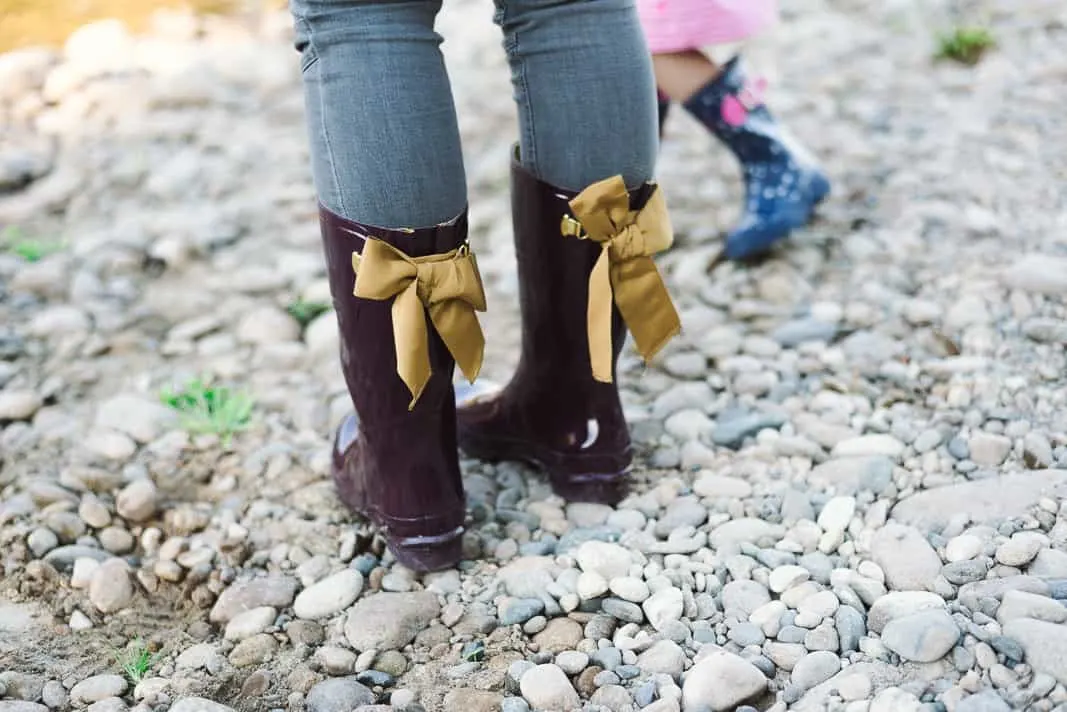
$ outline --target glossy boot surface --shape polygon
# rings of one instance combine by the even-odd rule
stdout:
[[[489,461],[506,460],[526,461],[545,470],[556,493],[569,500],[615,503],[626,494],[632,457],[630,438],[616,384],[597,382],[591,374],[587,325],[587,306],[590,273],[602,249],[594,242],[561,236],[561,219],[569,213],[568,200],[575,196],[537,179],[514,160],[510,174],[515,246],[518,268],[522,333],[520,361],[512,380],[502,390],[480,384],[456,387],[459,402],[458,427],[460,447],[469,456]],[[617,309],[612,310],[613,363],[618,358],[627,329]],[[645,198],[631,192],[631,204],[635,205]]]
[[[745,208],[739,223],[727,236],[725,255],[731,260],[749,260],[760,256],[793,231],[809,222],[817,204],[829,194],[830,184],[812,156],[779,125],[764,103],[762,82],[750,82],[745,75],[738,57],[734,57],[723,68],[719,75],[685,102],[685,108],[703,123],[740,160],[745,184]]]
[[[366,236],[381,240],[412,257],[448,253],[466,241],[467,223],[465,214],[452,224],[406,232],[355,224],[320,207],[320,219],[332,294],[340,331],[342,369],[355,409],[336,432],[333,455],[333,478],[342,502],[377,525],[398,562],[414,570],[425,571],[453,567],[461,558],[465,500],[457,456],[454,390],[451,382],[455,362],[436,331],[428,324],[431,378],[414,407],[408,410],[413,396],[398,374],[390,300],[376,300],[354,297],[353,251],[361,254]]]

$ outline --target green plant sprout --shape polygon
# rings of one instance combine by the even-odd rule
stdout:
[[[224,447],[229,447],[233,435],[248,428],[251,418],[254,402],[250,396],[224,387],[211,386],[200,379],[193,379],[177,392],[165,388],[161,394],[162,402],[178,412],[182,426],[191,433],[198,434],[212,433],[220,436]]]

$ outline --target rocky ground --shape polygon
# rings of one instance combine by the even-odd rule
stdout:
[[[1067,142],[1067,19],[1061,3],[1029,0],[984,8],[999,46],[975,67],[932,62],[933,33],[947,19],[937,3],[796,0],[779,30],[753,48],[749,59],[773,78],[773,106],[825,162],[836,188],[819,221],[762,266],[712,265],[740,197],[734,163],[678,110],[670,120],[661,169],[679,240],[661,262],[682,313],[686,331],[650,369],[626,354],[621,378],[639,452],[638,491],[617,508],[565,504],[522,467],[464,462],[471,517],[467,560],[455,571],[421,577],[399,568],[337,502],[327,475],[330,431],[349,405],[338,373],[333,315],[307,308],[327,298],[310,182],[297,63],[284,14],[249,24],[162,14],[153,33],[135,39],[107,22],[81,30],[60,53],[29,49],[0,57],[0,219],[7,246],[0,264],[0,712],[155,710],[494,710],[843,710],[851,712],[1067,711]],[[491,299],[487,376],[504,380],[516,360],[517,318],[507,196],[508,147],[516,132],[506,72],[487,0],[454,0],[441,16],[469,160],[473,233]],[[253,397],[250,422],[231,439],[197,429],[159,397],[200,375]]]

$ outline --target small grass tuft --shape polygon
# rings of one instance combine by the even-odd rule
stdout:
[[[254,403],[250,396],[222,387],[211,386],[200,379],[192,379],[185,387],[178,391],[164,390],[161,394],[161,398],[164,403],[180,413],[182,426],[192,434],[212,433],[221,437],[224,447],[228,447],[234,434],[247,429],[250,422]]]
[[[313,320],[330,309],[330,305],[324,302],[312,301],[306,301],[302,299],[297,299],[288,305],[287,310],[291,317],[300,324],[302,328],[306,328]]]
[[[144,679],[159,660],[161,653],[154,653],[149,650],[144,641],[139,638],[130,643],[124,650],[116,651],[115,660],[121,670],[132,684],[136,685]]]
[[[990,30],[984,27],[976,26],[962,26],[954,28],[951,32],[942,34],[938,38],[938,50],[936,55],[937,59],[947,59],[971,66],[977,64],[985,53],[995,45],[995,40]]]
[[[0,231],[0,249],[10,252],[20,257],[27,262],[36,262],[51,254],[61,251],[66,246],[60,241],[50,241],[28,238],[18,226],[9,226]]]

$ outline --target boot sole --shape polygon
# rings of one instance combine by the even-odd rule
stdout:
[[[377,527],[389,550],[400,564],[411,570],[422,573],[454,568],[462,558],[464,527],[460,526],[443,532],[404,536],[394,532],[398,529],[412,529],[415,522],[411,520],[400,520],[389,517],[367,506],[355,497],[346,497],[340,485],[339,473],[335,471],[333,477],[339,498],[348,508]]]
[[[728,259],[743,264],[757,262],[766,256],[778,244],[789,237],[793,231],[807,226],[815,219],[817,210],[830,194],[832,185],[822,176],[811,188],[809,208],[802,215],[784,221],[774,229],[766,231],[763,235],[749,236],[743,249],[731,248],[728,238],[724,256]]]
[[[516,441],[497,438],[472,437],[468,435],[461,435],[460,449],[469,457],[488,462],[514,461],[523,462],[545,473],[555,493],[568,501],[597,503],[615,506],[629,493],[631,482],[629,464],[619,467],[613,467],[604,463],[604,459],[617,459],[629,462],[631,458],[629,452],[616,456],[590,455],[586,456],[560,452],[534,446],[525,441]]]

